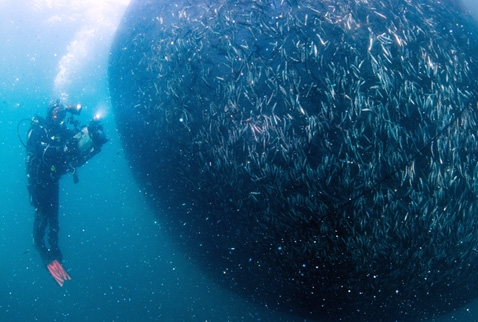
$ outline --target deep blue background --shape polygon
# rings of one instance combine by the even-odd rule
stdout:
[[[70,5],[71,1],[0,1],[0,141],[0,181],[2,185],[0,200],[0,321],[301,321],[285,314],[275,313],[246,301],[213,284],[173,247],[159,217],[151,213],[146,204],[147,197],[133,181],[116,132],[114,118],[111,113],[106,72],[110,42],[127,0],[77,1]],[[36,113],[43,115],[49,100],[56,97],[62,97],[73,103],[81,102],[85,107],[80,118],[85,124],[98,110],[105,114],[104,125],[110,140],[102,152],[79,170],[80,182],[74,186],[71,176],[66,176],[61,180],[60,241],[65,260],[64,265],[73,279],[60,288],[42,265],[39,257],[32,246],[33,209],[28,200],[24,162],[25,152],[17,136],[17,123],[24,118],[29,118]],[[478,304],[475,303],[437,321],[478,321]],[[25,138],[28,121],[20,127],[20,135]]]

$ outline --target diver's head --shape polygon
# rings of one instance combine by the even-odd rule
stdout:
[[[60,123],[65,119],[67,110],[66,109],[63,104],[60,103],[60,100],[56,99],[56,100],[51,101],[48,107],[47,113],[47,117],[46,118],[48,122],[59,124]]]

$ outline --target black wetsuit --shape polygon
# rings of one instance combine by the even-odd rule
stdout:
[[[58,220],[59,206],[59,180],[63,174],[67,173],[70,169],[68,161],[72,152],[67,147],[74,133],[67,128],[64,124],[57,124],[53,122],[48,122],[41,118],[37,117],[33,121],[28,134],[26,163],[27,167],[28,187],[32,204],[35,208],[35,214],[33,236],[35,245],[45,265],[49,264],[53,260],[57,260],[61,262],[62,256],[58,243],[59,224]],[[45,235],[48,227],[48,248],[45,242]]]

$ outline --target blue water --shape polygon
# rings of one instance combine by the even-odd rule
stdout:
[[[302,321],[302,319],[271,311],[266,308],[249,302],[215,285],[174,248],[167,235],[167,229],[145,204],[147,198],[133,180],[116,131],[108,94],[107,65],[109,46],[118,21],[128,1],[122,0],[97,2],[88,0],[68,6],[69,1],[28,1],[0,0],[0,42],[2,46],[0,53],[0,175],[2,186],[0,203],[0,321]],[[64,265],[73,279],[60,289],[42,264],[32,242],[33,209],[28,200],[24,162],[25,152],[17,136],[17,124],[21,119],[44,113],[49,99],[60,97],[72,103],[82,102],[84,109],[80,118],[85,124],[98,110],[105,114],[103,123],[110,141],[104,146],[104,150],[79,170],[80,182],[75,185],[70,175],[61,180],[60,241],[64,257]],[[434,321],[478,321],[478,302]],[[28,121],[19,128],[21,137],[25,138],[28,125]]]

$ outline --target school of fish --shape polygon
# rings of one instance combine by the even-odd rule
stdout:
[[[414,0],[185,0],[159,1],[132,1],[116,36],[109,65],[110,89],[118,126],[132,169],[163,224],[167,226],[174,240],[219,283],[263,305],[318,321],[394,321],[430,319],[461,306],[477,296],[478,264],[478,189],[477,92],[478,28],[452,1]]]

